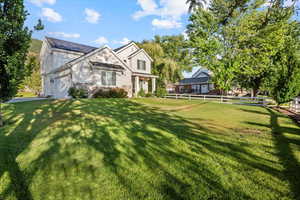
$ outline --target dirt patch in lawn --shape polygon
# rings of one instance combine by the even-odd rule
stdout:
[[[204,104],[195,104],[191,105],[188,105],[176,107],[175,110],[173,106],[173,108],[164,108],[163,110],[171,111],[172,112],[185,111],[189,111],[194,109],[194,108],[202,106]]]
[[[238,133],[243,134],[262,134],[263,132],[263,131],[258,129],[244,128],[233,128],[232,130]]]

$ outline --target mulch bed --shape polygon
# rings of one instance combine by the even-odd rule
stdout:
[[[289,110],[282,108],[275,108],[273,109],[284,114],[288,116],[294,120],[299,127],[300,127],[300,114],[298,114]]]

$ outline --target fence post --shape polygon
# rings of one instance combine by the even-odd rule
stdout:
[[[206,101],[206,96],[204,94],[204,101]]]
[[[221,104],[223,101],[223,95],[221,95]]]
[[[191,100],[191,95],[189,93],[189,100]]]
[[[177,94],[176,95],[176,99],[178,99]]]

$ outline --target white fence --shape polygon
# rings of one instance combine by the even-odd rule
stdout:
[[[252,105],[266,106],[269,105],[275,105],[275,103],[271,98],[267,97],[244,97],[232,96],[212,95],[203,95],[185,94],[169,94],[165,96],[165,98],[180,99],[196,100],[213,101],[223,103],[233,104]]]
[[[300,97],[296,98],[295,97],[294,102],[293,100],[290,104],[290,108],[289,109],[294,112],[299,113],[300,113]]]

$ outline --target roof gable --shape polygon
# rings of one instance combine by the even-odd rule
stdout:
[[[113,50],[113,51],[117,53],[121,52],[126,49],[133,45],[138,49],[141,49],[132,41],[127,44]]]
[[[99,48],[89,46],[76,43],[63,40],[56,39],[54,38],[46,37],[46,39],[51,48],[55,48],[69,51],[78,52],[82,53],[87,54]]]
[[[154,62],[153,61],[153,60],[149,55],[144,49],[140,49],[136,51],[127,57],[130,59],[135,56],[141,53],[144,53],[142,54],[146,55],[146,57],[148,57],[150,61]]]

